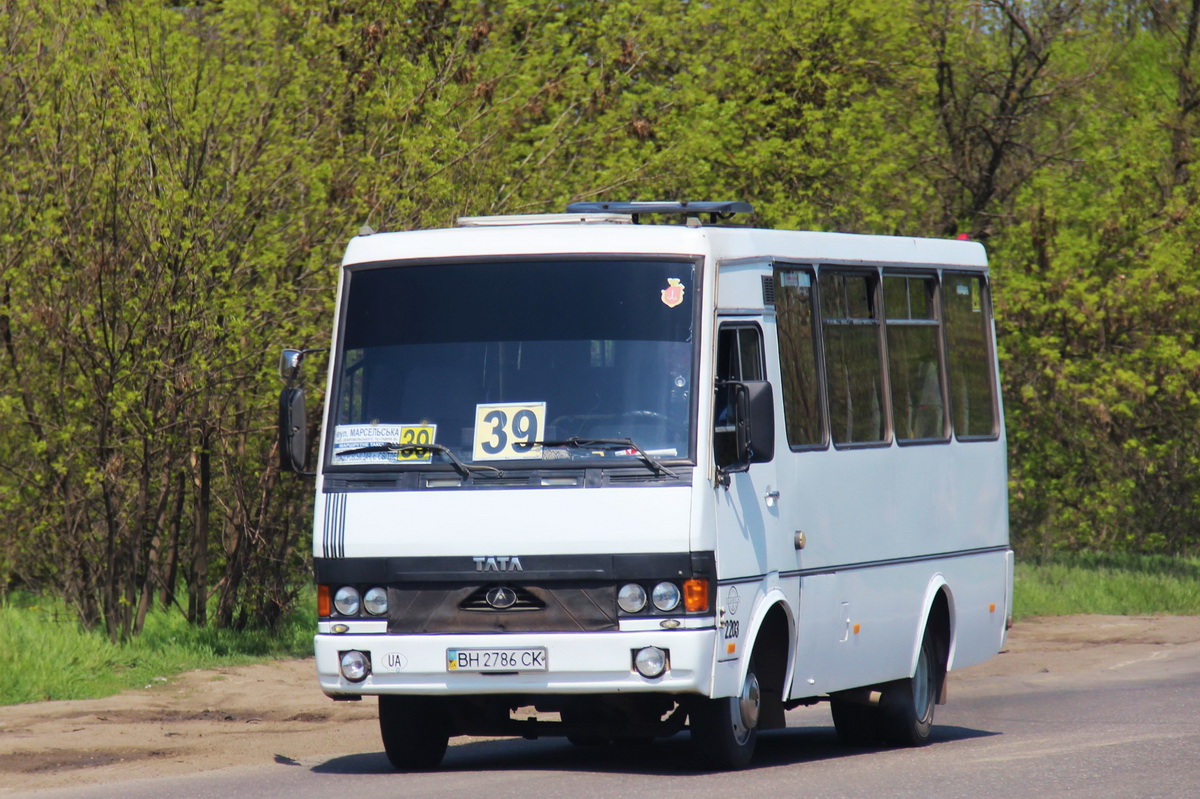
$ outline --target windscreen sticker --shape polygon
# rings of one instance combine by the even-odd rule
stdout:
[[[668,284],[667,288],[661,290],[661,297],[662,301],[667,307],[672,308],[679,306],[683,302],[684,298],[685,288],[679,278],[668,278],[667,282]]]
[[[369,424],[365,425],[337,425],[334,430],[333,453],[333,464],[384,463],[431,463],[433,450],[414,449],[397,452],[384,449],[377,451],[343,454],[349,451],[388,445],[412,445],[431,444],[436,442],[436,424]]]
[[[809,288],[811,285],[811,277],[807,272],[799,271],[780,271],[780,282],[782,287],[791,288]]]
[[[486,403],[476,405],[474,443],[472,456],[474,461],[521,459],[536,459],[542,456],[542,447],[538,443],[544,439],[546,412],[546,402]]]
[[[592,454],[602,456],[608,455],[615,457],[641,457],[641,453],[636,449],[630,448],[629,449],[608,451],[595,450]],[[652,449],[644,450],[645,454],[655,458],[666,457],[678,457],[678,448],[663,448],[661,449]]]

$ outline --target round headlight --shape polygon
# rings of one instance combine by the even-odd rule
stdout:
[[[350,616],[357,615],[360,607],[360,599],[359,592],[354,587],[348,586],[343,586],[337,590],[334,596],[334,606],[338,613],[345,616]]]
[[[679,589],[674,583],[668,582],[660,582],[654,588],[652,594],[652,600],[655,607],[661,611],[668,612],[673,610],[678,607],[681,599],[681,594]]]
[[[365,653],[358,651],[348,651],[341,654],[340,664],[342,675],[351,682],[360,682],[365,679],[370,670],[370,662],[368,657]]]
[[[647,598],[645,590],[640,585],[633,583],[624,585],[620,590],[617,599],[619,607],[627,613],[636,613],[641,611],[645,608]]]
[[[634,660],[636,670],[643,676],[649,678],[656,678],[663,674],[667,666],[667,656],[665,651],[657,647],[650,646],[637,651]]]
[[[388,610],[388,594],[386,589],[381,587],[372,587],[365,594],[363,598],[363,605],[366,611],[371,615],[380,616],[386,615]]]

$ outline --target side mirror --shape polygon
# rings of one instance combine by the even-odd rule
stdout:
[[[768,381],[728,381],[720,387],[721,396],[715,431],[714,446],[717,468],[727,473],[747,471],[751,463],[771,462],[774,455],[774,410],[771,386]]]
[[[745,401],[744,410],[739,407],[739,415],[745,420],[739,428],[745,430],[744,450],[740,450],[747,455],[749,463],[763,463],[773,461],[775,441],[775,421],[772,389],[769,381],[745,381],[740,384],[744,391]]]
[[[290,381],[298,368],[303,357],[303,351],[289,348],[282,351],[279,366],[280,377],[286,382]]]
[[[308,461],[307,418],[304,391],[299,388],[284,388],[280,394],[279,409],[279,435],[280,467],[285,471],[304,473]]]

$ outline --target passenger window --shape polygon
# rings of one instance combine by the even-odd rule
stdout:
[[[876,274],[858,274],[821,271],[819,282],[830,415],[830,433],[836,445],[884,442],[886,434],[879,324],[875,294],[877,279]]]
[[[765,373],[760,330],[756,325],[726,325],[720,329],[717,344],[716,379],[719,385],[724,381],[764,380]],[[717,389],[716,396],[714,440],[714,453],[717,464],[729,464],[737,460],[736,452],[737,448],[733,409],[730,405],[733,396],[729,391]]]
[[[962,437],[992,437],[996,435],[997,405],[992,377],[994,366],[985,283],[981,276],[960,274],[946,274],[943,279],[943,295],[949,371],[949,396],[955,435]]]
[[[941,372],[939,321],[935,312],[935,281],[933,276],[884,275],[884,297],[893,419],[896,438],[901,441],[926,440],[945,440],[947,433],[943,380]]]
[[[811,270],[802,268],[776,267],[774,280],[785,424],[789,445],[794,448],[824,446],[826,441],[820,391],[821,387],[817,362],[813,277]]]
[[[763,380],[765,374],[760,332],[758,326],[726,326],[722,328],[718,340],[717,380]]]

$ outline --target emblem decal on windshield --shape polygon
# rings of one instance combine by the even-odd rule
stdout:
[[[668,287],[660,291],[662,301],[667,307],[672,308],[679,306],[683,302],[685,289],[679,278],[668,278]]]

